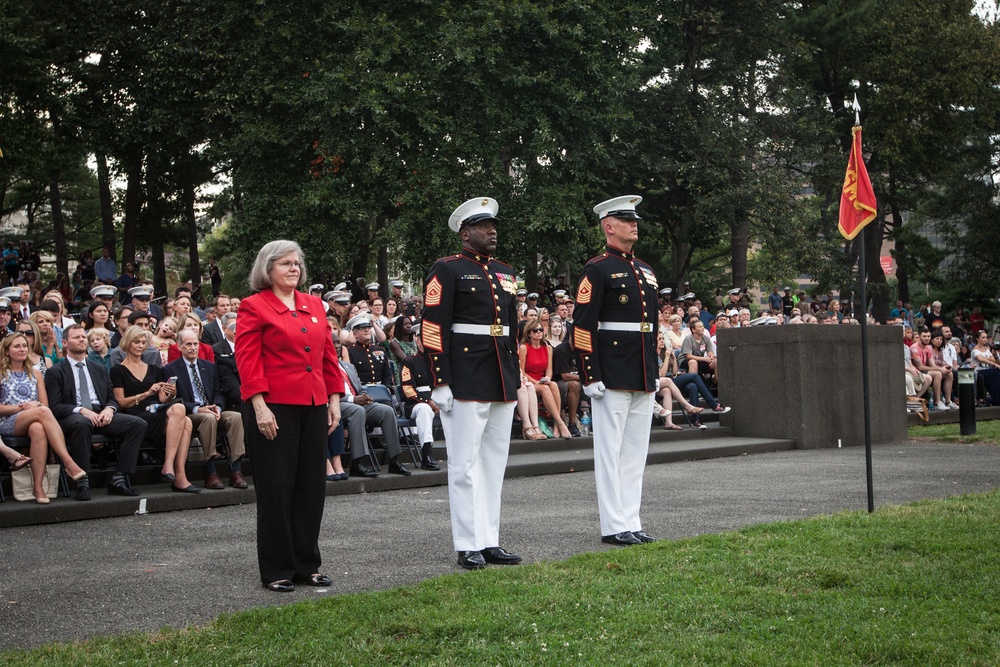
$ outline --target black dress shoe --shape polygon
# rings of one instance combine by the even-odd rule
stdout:
[[[431,470],[435,471],[440,470],[440,465],[432,455],[433,445],[432,443],[425,443],[421,449],[421,468],[427,470]]]
[[[131,496],[136,496],[140,494],[129,486],[124,481],[112,479],[108,486],[108,495]]]
[[[83,483],[84,484],[78,483],[76,486],[75,499],[79,501],[87,501],[91,500],[90,488],[89,484]]]
[[[406,476],[410,476],[413,472],[403,464],[396,459],[390,461],[388,469],[389,473],[393,474],[397,474]]]
[[[649,543],[657,541],[655,538],[647,534],[644,531],[641,530],[637,531],[631,531],[632,535],[644,543]]]
[[[481,553],[486,563],[498,565],[515,565],[522,563],[522,558],[518,555],[507,552],[502,548],[498,547],[491,547],[482,550]]]
[[[193,493],[195,494],[200,493],[200,489],[190,484],[184,488],[179,487],[171,483],[171,489],[173,492],[186,493]]]
[[[570,422],[568,426],[570,432],[573,437],[583,437],[579,429],[574,422]]]
[[[264,582],[263,587],[275,592],[292,592],[296,589],[291,580],[279,580],[268,583]]]
[[[479,551],[458,551],[458,564],[465,569],[472,570],[484,569],[487,565],[482,553]]]
[[[629,531],[625,531],[617,534],[602,536],[601,541],[604,543],[622,546],[629,546],[641,544],[641,540],[636,537]]]
[[[313,574],[306,576],[296,575],[293,579],[293,583],[303,584],[312,586],[323,587],[331,586],[333,582],[332,578],[326,575],[318,574]]]
[[[350,472],[350,476],[355,477],[363,477],[374,478],[379,476],[379,472],[365,464],[356,462],[351,465]]]

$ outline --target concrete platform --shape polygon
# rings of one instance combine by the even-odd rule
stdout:
[[[958,424],[960,420],[959,414],[959,410],[938,411],[934,410],[929,411],[929,420],[926,424],[946,424],[951,423]],[[976,408],[976,418],[977,422],[1000,419],[1000,407]],[[908,413],[907,418],[908,426],[916,426],[925,424],[915,413]]]
[[[48,506],[11,500],[0,504],[0,528],[136,515],[143,499],[146,513],[155,513],[212,508],[256,503],[251,476],[251,488],[246,490],[226,488],[220,491],[203,490],[198,494],[173,493],[167,483],[136,484],[140,496],[133,497],[108,496],[105,489],[95,486],[92,490],[92,501],[81,502],[71,498],[57,497]],[[795,448],[792,440],[733,437],[730,428],[710,424],[705,430],[687,428],[682,431],[667,431],[660,427],[653,428],[647,464],[655,464],[698,460],[767,452],[785,451]],[[512,440],[506,479],[594,470],[592,437],[538,441]],[[447,484],[447,457],[443,443],[436,443],[435,454],[442,462],[442,471],[415,470],[410,477],[389,474],[384,467],[379,478],[359,478],[327,483],[327,496],[335,496],[443,486]]]

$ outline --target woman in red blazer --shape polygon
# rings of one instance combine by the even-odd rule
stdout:
[[[250,274],[250,287],[259,293],[242,300],[237,321],[235,356],[241,382],[247,445],[253,464],[253,477],[257,500],[257,549],[262,585],[276,592],[291,592],[296,582],[316,586],[331,586],[332,579],[317,572],[321,562],[318,540],[325,498],[325,447],[328,435],[340,421],[339,396],[345,392],[330,329],[321,300],[295,289],[307,281],[302,249],[293,241],[271,241],[260,250]]]

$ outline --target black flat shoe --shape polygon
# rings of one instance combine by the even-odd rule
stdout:
[[[458,564],[462,567],[469,570],[475,570],[487,568],[486,562],[481,552],[477,551],[458,551]]]
[[[165,473],[161,472],[160,477],[161,481],[173,483],[177,477],[172,473]]]
[[[641,530],[639,531],[631,531],[632,535],[644,543],[651,543],[656,541],[655,538],[645,533],[645,532]]]
[[[200,489],[199,489],[193,485],[190,485],[184,488],[180,488],[173,484],[171,484],[171,489],[173,492],[186,493],[193,493],[195,494],[200,493]]]
[[[601,540],[602,543],[611,544],[619,546],[629,546],[642,544],[641,540],[628,531],[625,531],[617,534],[602,536]]]
[[[293,579],[293,583],[303,584],[312,586],[323,587],[331,586],[333,582],[332,578],[326,575],[318,574],[312,574],[308,576],[302,576],[296,575]]]
[[[263,583],[263,587],[275,592],[285,593],[294,591],[295,587],[292,581],[288,580],[279,580],[268,583]]]
[[[518,555],[507,552],[502,548],[497,547],[482,549],[481,553],[486,563],[500,565],[515,565],[522,563],[522,558]]]

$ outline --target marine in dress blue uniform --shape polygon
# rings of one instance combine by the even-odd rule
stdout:
[[[658,387],[658,372],[655,353],[658,324],[658,285],[653,269],[630,251],[638,238],[636,206],[642,199],[638,196],[624,196],[605,201],[594,208],[607,240],[606,251],[590,260],[584,267],[577,287],[573,337],[581,379],[592,406],[596,480],[603,542],[620,545],[631,545],[655,541],[641,529],[640,511],[643,475],[650,435],[653,396]]]
[[[448,226],[462,237],[462,252],[436,260],[425,280],[421,335],[433,401],[439,406],[446,442],[453,541],[461,567],[477,570],[489,564],[515,564],[522,560],[499,546],[499,520],[502,485],[507,461],[512,420],[520,380],[516,339],[516,284],[513,268],[490,257],[496,248],[497,202],[487,196],[465,202],[453,212]]]

